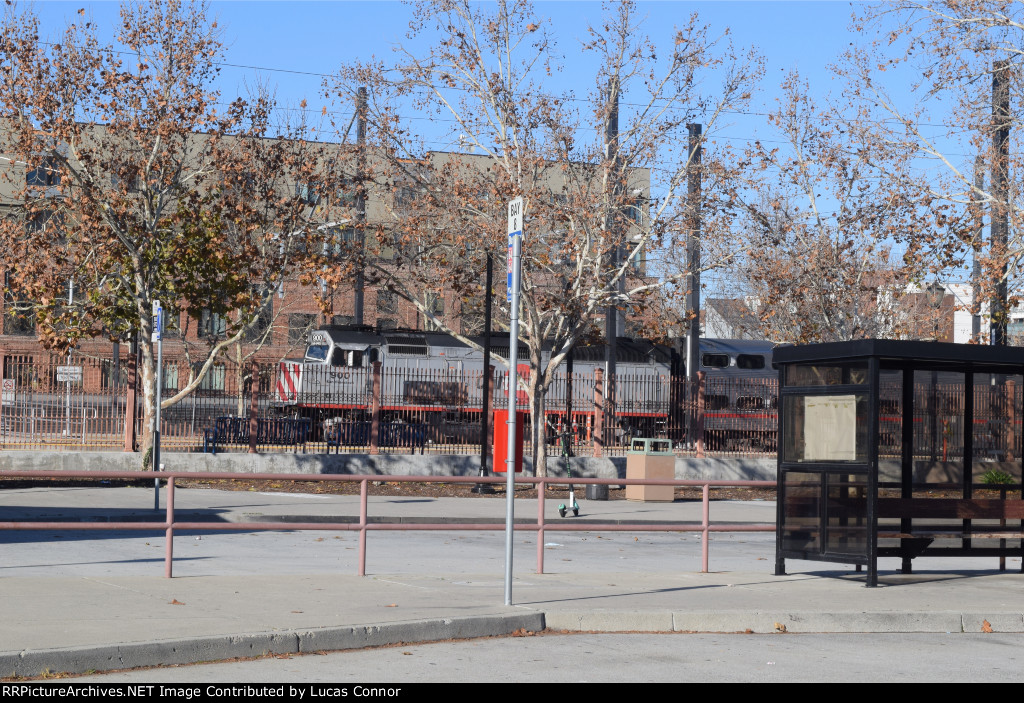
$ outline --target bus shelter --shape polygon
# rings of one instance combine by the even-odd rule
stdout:
[[[776,574],[784,575],[786,558],[867,566],[867,586],[878,585],[878,557],[899,557],[905,574],[916,556],[995,556],[1004,569],[1006,556],[1023,556],[1020,519],[1024,514],[1021,486],[1021,416],[1024,349],[1019,348],[912,341],[874,339],[776,348],[773,361],[779,370],[779,418]]]

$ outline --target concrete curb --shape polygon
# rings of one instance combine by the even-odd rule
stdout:
[[[984,631],[986,621],[992,632],[1024,633],[1024,617],[1019,613],[994,613],[983,615],[974,613],[946,612],[838,612],[834,613],[808,612],[707,611],[703,612],[625,611],[591,610],[585,611],[564,610],[545,614],[545,624],[549,630],[612,632],[632,632],[759,633],[979,633]]]
[[[341,650],[408,643],[421,643],[451,639],[509,635],[519,630],[540,631],[544,629],[544,614],[539,612],[518,612],[505,614],[422,620],[374,625],[331,627],[313,629],[212,636],[173,640],[0,653],[0,676],[37,676],[48,673],[86,673],[128,668],[188,664],[272,654],[294,654]]]

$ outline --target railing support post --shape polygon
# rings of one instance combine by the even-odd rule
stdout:
[[[545,496],[546,482],[542,480],[537,484],[538,498],[538,520],[537,536],[537,574],[543,574],[544,572],[545,516]]]
[[[370,446],[369,453],[375,455],[379,453],[380,419],[382,362],[376,361],[372,365],[371,416]]]
[[[174,510],[175,480],[173,476],[167,478],[166,505],[165,569],[165,578],[172,578],[173,560]]]
[[[595,457],[603,456],[604,432],[604,405],[603,382],[603,369],[595,369],[594,374],[594,397],[593,401],[594,407],[593,450],[592,455]]]
[[[360,519],[359,526],[360,530],[359,535],[358,572],[359,577],[365,576],[366,546],[368,515],[368,479],[362,479],[360,483]]]
[[[258,388],[259,366],[254,360],[251,365],[250,376],[250,397],[249,418],[248,422],[249,428],[249,446],[248,453],[257,453],[258,425]]]
[[[703,503],[702,508],[703,513],[702,518],[702,573],[708,573],[709,569],[709,544],[710,532],[709,528],[710,522],[709,499],[709,484],[704,484],[702,490],[702,499]]]

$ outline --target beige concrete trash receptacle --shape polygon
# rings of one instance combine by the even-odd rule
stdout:
[[[632,438],[627,456],[626,479],[673,479],[675,475],[675,457],[668,439]],[[649,502],[672,502],[674,498],[674,487],[670,485],[627,485],[625,496],[627,500]]]

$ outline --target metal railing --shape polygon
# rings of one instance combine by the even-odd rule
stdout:
[[[366,576],[367,534],[372,531],[505,531],[505,523],[369,522],[368,483],[383,480],[380,475],[326,475],[203,473],[188,472],[86,471],[0,471],[0,479],[21,478],[67,478],[104,480],[129,479],[166,481],[165,521],[85,522],[51,521],[0,521],[0,530],[66,530],[73,531],[132,530],[145,531],[164,530],[166,538],[165,553],[165,578],[173,577],[173,550],[175,531],[287,531],[291,530],[354,531],[359,532],[358,576]],[[702,573],[708,573],[710,537],[711,532],[775,532],[775,524],[753,523],[712,523],[710,516],[710,487],[748,487],[775,488],[775,481],[713,481],[665,479],[605,479],[546,477],[516,477],[516,484],[536,484],[538,492],[538,511],[535,522],[516,522],[514,529],[518,531],[535,531],[537,535],[537,574],[544,574],[544,546],[546,531],[573,532],[700,532],[702,537]],[[207,480],[354,482],[360,483],[359,522],[236,522],[224,523],[177,521],[174,516],[175,480],[199,479]],[[550,523],[545,518],[545,492],[550,485],[570,484],[577,485],[653,485],[702,488],[703,511],[701,523],[678,522],[614,524],[584,521]],[[506,483],[505,477],[433,477],[388,475],[385,479],[390,483]]]

